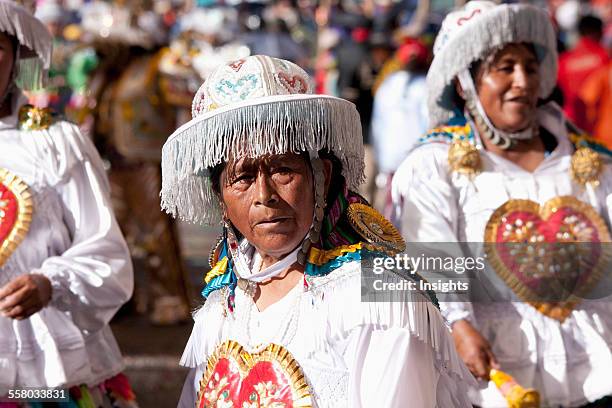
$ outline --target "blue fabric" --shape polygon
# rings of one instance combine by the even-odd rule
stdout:
[[[579,141],[579,142],[575,144],[576,148],[581,147],[588,147],[597,152],[605,155],[609,157],[612,157],[612,151],[610,150],[605,146],[596,142],[588,141],[583,139]]]
[[[454,116],[451,118],[447,124],[447,126],[464,126],[467,122],[467,120],[463,114],[462,114],[458,111],[456,111]]]
[[[308,263],[305,268],[305,274],[309,276],[323,276],[340,267],[345,263],[355,261],[360,261],[362,256],[360,251],[356,251],[354,252],[346,253],[322,265],[316,265]]]
[[[204,298],[207,298],[211,292],[222,288],[228,285],[233,292],[237,284],[237,278],[233,270],[231,259],[228,259],[227,268],[225,274],[216,277],[211,280],[203,289],[201,293]],[[228,258],[228,253],[227,242],[225,239],[222,244],[221,250],[219,256],[219,260],[222,260],[224,258]]]
[[[444,131],[431,131],[419,140],[420,144],[432,142],[443,142],[448,143],[452,142],[453,138],[455,137],[455,133]],[[457,115],[450,119],[448,123],[441,127],[458,126],[465,126],[467,122],[466,118],[462,115]],[[472,143],[474,143],[474,135],[473,131],[470,126],[470,131],[467,136],[467,140]],[[466,138],[462,135],[458,138],[462,140]]]
[[[226,273],[220,276],[214,278],[206,285],[202,291],[202,297],[207,298],[211,292],[222,288],[228,286],[234,289],[237,283],[237,278],[231,267],[228,261],[228,268]]]
[[[305,274],[308,276],[324,276],[346,263],[377,257],[388,257],[388,255],[380,252],[363,249],[353,252],[349,252],[337,257],[322,265],[316,265],[308,262],[305,267]],[[214,278],[203,288],[202,295],[205,299],[214,291],[222,288],[226,286],[230,288],[230,302],[237,284],[237,278],[233,270],[231,259],[228,262],[227,270],[225,274]],[[436,295],[433,291],[427,291],[425,294],[438,309],[439,305]],[[219,257],[220,260],[228,256],[226,243],[224,243]],[[417,281],[425,280],[417,274],[412,274],[411,278]]]
[[[344,254],[322,265],[315,265],[307,262],[305,269],[305,274],[309,276],[323,276],[338,268],[347,262],[358,261],[362,260],[362,250]],[[233,291],[237,284],[237,278],[233,270],[232,263],[229,259],[226,274],[213,278],[203,289],[201,293],[205,299],[214,291],[227,286]],[[224,242],[220,252],[219,261],[228,256],[227,243]],[[369,251],[365,251],[371,254],[378,254],[375,256],[386,256],[383,254],[376,253]]]

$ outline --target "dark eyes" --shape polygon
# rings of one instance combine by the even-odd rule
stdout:
[[[247,173],[241,173],[243,174],[238,174],[232,179],[231,184],[246,184],[251,183],[255,180],[256,176],[255,174]],[[276,175],[280,175],[285,176],[292,174],[294,171],[292,168],[284,166],[286,167],[279,167],[271,169],[270,172],[272,176]]]
[[[273,173],[287,174],[293,172],[293,169],[292,169],[288,167],[280,167],[273,169]]]
[[[241,183],[248,183],[253,181],[254,177],[253,175],[246,173],[242,174],[240,174],[235,177],[232,181],[232,184]]]
[[[515,65],[513,64],[503,64],[499,66],[496,68],[500,71],[507,73],[511,73],[515,70]],[[538,72],[538,65],[536,64],[530,64],[526,66],[525,67],[525,72],[529,74],[533,74]]]

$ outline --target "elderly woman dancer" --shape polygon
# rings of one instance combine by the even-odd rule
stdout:
[[[252,56],[218,68],[204,83],[194,98],[192,120],[177,130],[164,145],[162,204],[166,209],[192,222],[224,222],[223,233],[211,256],[213,268],[206,277],[205,304],[195,313],[195,325],[181,362],[192,369],[183,389],[180,406],[269,407],[370,407],[374,406],[397,407],[469,407],[465,382],[473,379],[456,354],[451,338],[435,305],[419,292],[401,299],[413,302],[361,302],[361,265],[365,258],[397,252],[404,244],[396,230],[353,191],[363,177],[363,155],[359,118],[354,105],[339,98],[312,94],[313,84],[305,72],[291,62],[264,56]]]
[[[133,405],[136,401],[122,372],[122,358],[108,323],[118,308],[130,297],[132,290],[132,269],[127,248],[110,208],[107,183],[103,165],[92,143],[81,135],[76,126],[53,117],[48,111],[24,105],[26,99],[19,89],[31,89],[42,84],[51,59],[51,38],[45,27],[24,8],[10,0],[0,0],[0,356],[0,399],[11,406],[29,406],[28,399],[46,397],[75,405],[104,407]],[[59,389],[64,391],[44,394],[20,393],[40,387]]]
[[[519,254],[513,259],[496,252],[505,243],[538,242],[609,242],[610,209],[608,197],[612,191],[612,172],[607,151],[574,130],[556,105],[545,101],[555,85],[557,64],[554,32],[546,12],[529,5],[499,5],[486,1],[471,1],[463,9],[447,15],[435,44],[435,57],[428,76],[430,122],[435,126],[405,160],[393,181],[396,204],[402,211],[402,235],[412,242],[493,242],[498,246],[484,245],[492,273],[489,282],[513,302],[480,303],[442,302],[443,315],[450,321],[458,352],[474,375],[483,379],[479,389],[473,389],[471,395],[474,404],[484,407],[501,407],[507,404],[489,376],[491,368],[507,370],[521,385],[539,390],[542,406],[579,406],[597,401],[593,406],[609,406],[612,389],[609,372],[612,365],[612,308],[609,302],[542,299],[536,291],[539,283],[575,280],[574,270],[552,268],[542,257],[523,258],[531,261],[519,269]],[[597,285],[596,272],[586,278],[585,290]]]

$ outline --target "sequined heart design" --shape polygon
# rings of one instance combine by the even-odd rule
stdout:
[[[306,80],[302,76],[298,75],[289,76],[289,75],[283,72],[279,72],[277,75],[279,81],[284,88],[291,94],[305,94],[308,90],[308,84]]]
[[[233,78],[222,78],[215,86],[215,97],[223,100],[222,105],[239,102],[249,99],[256,95],[256,93],[262,91],[261,84],[261,80],[259,76],[255,74],[249,74]]]
[[[234,341],[227,341],[218,347],[208,360],[206,370],[200,383],[200,389],[198,397],[198,408],[218,407],[261,408],[275,408],[312,407],[312,399],[310,389],[304,378],[301,368],[289,352],[283,347],[272,343],[258,353],[249,353],[238,343]]]
[[[610,241],[610,235],[606,223],[593,207],[571,196],[564,196],[551,199],[542,206],[530,200],[509,200],[494,212],[487,223],[485,231],[485,250],[489,261],[495,271],[519,298],[535,307],[540,313],[563,322],[582,298],[590,292],[601,277],[609,257],[604,251],[601,243]]]
[[[0,169],[0,268],[13,253],[26,236],[31,222],[33,208],[32,199],[28,186],[17,176],[5,169]]]

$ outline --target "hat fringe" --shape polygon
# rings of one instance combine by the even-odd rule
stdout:
[[[46,73],[50,67],[52,48],[52,38],[45,26],[25,9],[19,5],[12,1],[0,0],[0,31],[16,37],[19,43],[25,50],[20,53],[20,60],[18,63],[19,74],[17,78],[17,84],[21,89],[28,90],[34,90],[43,87],[46,81]]]
[[[339,158],[343,166],[343,174],[349,186],[356,189],[364,178],[363,150],[360,119],[353,104],[336,98],[315,98],[277,101],[244,106],[219,113],[204,120],[195,119],[194,123],[170,138],[162,150],[162,177],[161,205],[164,210],[184,220],[211,225],[221,221],[221,210],[217,195],[213,192],[208,170],[231,157],[257,157],[273,154],[296,153],[327,148]]]
[[[47,70],[44,69],[41,61],[37,58],[29,58],[27,59],[21,59],[18,63],[18,75],[16,79],[16,84],[20,89],[29,90],[35,90],[43,88],[46,86]]]
[[[557,74],[557,58],[555,34],[546,12],[534,6],[521,4],[501,5],[483,15],[474,25],[467,25],[457,37],[450,39],[436,55],[427,76],[429,117],[431,127],[441,126],[449,121],[454,114],[453,95],[455,91],[453,81],[459,72],[467,68],[474,62],[510,43],[522,42],[535,44],[540,64],[540,80],[539,97],[544,98],[549,96],[555,86]]]

